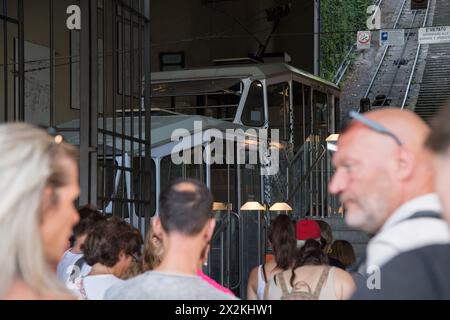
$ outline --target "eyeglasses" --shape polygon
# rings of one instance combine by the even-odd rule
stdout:
[[[349,115],[354,119],[362,123],[371,129],[381,134],[383,134],[389,136],[394,139],[394,140],[399,146],[403,146],[403,144],[399,138],[396,135],[386,128],[378,123],[370,119],[359,113],[354,111],[350,111]]]
[[[393,133],[389,130],[380,124],[370,119],[359,113],[354,111],[350,111],[349,113],[350,117],[357,121],[361,122],[369,128],[381,134],[387,135],[388,136],[394,139],[394,140],[398,146],[402,147],[403,145],[402,141]],[[332,152],[337,152],[338,148],[335,143],[328,142],[327,145],[327,149]]]

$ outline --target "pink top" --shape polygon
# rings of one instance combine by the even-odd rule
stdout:
[[[199,276],[204,280],[217,289],[225,293],[230,295],[235,296],[233,292],[227,288],[221,285],[203,273],[202,269],[200,269],[197,271],[197,275]]]

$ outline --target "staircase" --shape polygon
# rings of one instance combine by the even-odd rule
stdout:
[[[420,86],[419,96],[414,111],[428,123],[434,117],[441,107],[443,103],[450,99],[450,42],[443,44],[433,44],[429,45],[428,55],[426,59],[425,71]],[[436,0],[436,8],[433,22],[433,26],[446,26],[450,25],[450,2],[447,0]]]

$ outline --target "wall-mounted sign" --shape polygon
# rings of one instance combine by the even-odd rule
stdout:
[[[369,49],[371,45],[371,41],[372,37],[371,31],[358,31],[357,36],[357,49],[360,50]]]
[[[405,41],[405,34],[404,29],[398,29],[394,30],[381,30],[380,33],[380,44],[381,46],[385,45],[394,46],[400,46],[404,45]]]
[[[450,43],[450,26],[442,26],[440,27],[436,27],[420,28],[419,31],[419,43],[422,44]]]
[[[160,52],[159,54],[160,66],[160,71],[166,71],[183,69],[185,66],[185,57],[184,52]]]

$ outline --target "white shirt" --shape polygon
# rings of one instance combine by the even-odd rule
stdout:
[[[450,233],[448,225],[444,220],[433,218],[418,218],[406,220],[418,211],[433,211],[439,213],[443,211],[439,200],[436,194],[427,194],[409,201],[401,206],[390,216],[381,229],[369,242],[367,248],[367,257],[366,264],[368,273],[374,273],[373,267],[380,267],[387,262],[399,254],[407,251],[434,244],[439,244],[450,243]]]
[[[74,282],[69,282],[69,277],[72,272],[75,263],[84,255],[80,254],[74,254],[68,249],[64,254],[61,260],[58,264],[57,269],[57,276],[67,287],[69,289],[73,291],[77,289],[76,288]],[[82,268],[78,276],[79,277],[88,275],[91,270],[91,268],[86,262],[82,267]]]
[[[125,281],[111,274],[105,274],[103,275],[96,275],[88,276],[84,277],[82,282],[84,287],[85,293],[89,300],[103,300],[105,292],[112,286],[116,284],[120,284]],[[79,295],[82,296],[81,292],[79,292]]]

